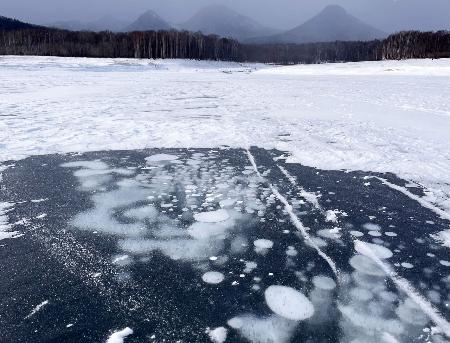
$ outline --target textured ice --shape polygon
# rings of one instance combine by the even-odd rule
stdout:
[[[290,287],[276,285],[268,287],[265,291],[265,298],[267,305],[273,312],[282,317],[294,321],[300,321],[311,317],[314,313],[314,307],[308,298],[300,292]]]

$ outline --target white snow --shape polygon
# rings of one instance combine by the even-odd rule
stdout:
[[[126,338],[128,336],[133,334],[133,330],[131,328],[127,327],[126,328],[120,331],[117,331],[112,334],[108,339],[106,342],[107,343],[123,343]]]
[[[205,283],[212,284],[218,284],[222,282],[225,278],[225,277],[222,273],[214,271],[210,271],[203,274],[202,279]]]
[[[252,145],[289,151],[288,161],[325,169],[346,169],[393,173],[427,188],[427,201],[450,213],[450,132],[450,97],[446,90],[450,88],[450,59],[389,61],[282,67],[215,62],[130,60],[6,56],[0,58],[0,111],[2,118],[0,125],[0,161],[23,158],[31,155],[48,153],[155,147],[215,147],[223,145],[246,147]],[[289,141],[280,139],[280,134],[289,135]]]
[[[295,321],[301,321],[310,318],[314,313],[314,307],[307,297],[300,292],[290,287],[276,285],[268,287],[265,292],[265,299],[268,306],[274,313],[284,318]]]

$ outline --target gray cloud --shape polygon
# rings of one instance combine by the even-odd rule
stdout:
[[[284,29],[291,28],[300,24],[318,12],[325,6],[329,4],[338,4],[344,7],[351,13],[370,24],[386,31],[394,31],[402,29],[450,29],[450,0],[444,0],[126,0],[19,0],[2,0],[0,6],[0,14],[36,23],[43,24],[64,20],[76,20],[89,21],[97,19],[105,15],[109,15],[130,21],[146,10],[151,9],[158,13],[167,20],[173,23],[183,22],[201,8],[210,4],[221,3],[255,19],[267,26]]]

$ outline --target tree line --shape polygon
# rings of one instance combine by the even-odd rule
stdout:
[[[147,58],[151,59],[162,58],[177,58],[207,60],[238,60],[239,44],[233,40],[212,35],[206,35],[184,31],[154,31],[123,33],[81,31],[77,32],[57,29],[38,28],[36,29],[0,30],[0,55],[33,55],[71,57],[124,58]]]
[[[242,44],[232,39],[183,31],[154,31],[123,33],[81,31],[77,32],[41,27],[25,27],[27,28],[8,29],[0,28],[0,55],[33,55],[75,57],[147,58],[151,59],[162,58],[174,58],[247,62],[258,62],[284,64],[373,61],[385,59],[434,58],[450,57],[450,31],[430,32],[406,31],[391,35],[385,39],[365,42],[342,42],[295,44]]]

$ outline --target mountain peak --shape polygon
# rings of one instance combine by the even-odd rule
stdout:
[[[247,38],[276,33],[275,30],[265,27],[254,20],[231,9],[221,4],[214,4],[203,8],[185,23],[180,26],[190,31],[200,31],[206,34],[214,34],[225,37],[231,37],[237,39],[245,39]]]
[[[346,10],[346,9],[339,5],[335,4],[331,4],[327,6],[318,14],[323,14],[342,15],[348,15],[348,13]]]
[[[374,28],[348,13],[344,8],[338,5],[329,5],[315,16],[304,23],[284,33],[272,37],[262,38],[264,42],[289,43],[295,43],[299,44],[303,43],[320,42],[347,41],[367,41],[380,38],[384,38],[386,34],[378,29]]]
[[[155,11],[151,10],[147,10],[147,11],[140,15],[132,24],[127,27],[126,31],[148,31],[167,30],[171,29],[171,25],[159,16]]]

